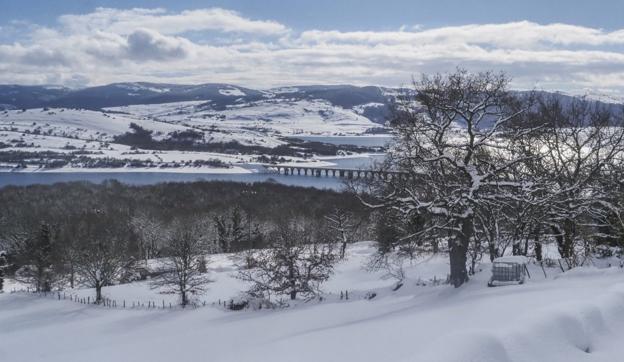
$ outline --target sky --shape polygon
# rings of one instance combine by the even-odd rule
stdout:
[[[459,66],[472,71],[494,70],[507,72],[513,80],[513,88],[556,90],[577,94],[598,94],[620,99],[624,97],[624,0],[587,1],[518,0],[444,0],[426,1],[404,0],[266,0],[262,1],[242,0],[201,1],[197,0],[108,0],[0,0],[0,83],[61,85],[79,87],[119,82],[142,81],[173,83],[203,83],[220,82],[260,88],[304,84],[340,84],[404,86],[422,74],[452,71]]]

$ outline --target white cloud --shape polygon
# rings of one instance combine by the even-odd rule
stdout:
[[[266,35],[283,34],[288,30],[285,26],[274,21],[254,20],[245,18],[233,11],[217,8],[183,11],[179,13],[170,13],[163,9],[135,9],[125,10],[106,8],[97,8],[93,13],[78,15],[64,15],[59,18],[60,23],[66,31],[71,33],[82,32],[87,32],[104,29],[119,34],[130,34],[137,28],[151,29],[166,34],[179,34],[191,31],[200,31],[211,30],[216,31],[246,33]]]
[[[146,29],[138,29],[127,36],[127,49],[129,58],[140,61],[151,60],[155,61],[177,59],[183,59],[188,57],[193,47],[192,43],[183,38],[166,36],[154,31]]]
[[[621,81],[624,70],[624,29],[610,31],[565,24],[538,24],[525,21],[500,24],[480,24],[426,29],[418,26],[383,32],[367,31],[350,32],[309,30],[297,33],[274,21],[248,19],[232,11],[221,9],[205,9],[172,13],[162,9],[137,9],[125,10],[100,8],[89,14],[61,16],[58,27],[51,28],[31,26],[29,36],[19,43],[0,42],[0,82],[77,84],[86,81],[91,84],[138,80],[185,83],[226,82],[259,87],[301,83],[348,83],[396,86],[409,83],[412,76],[424,73],[453,70],[458,65],[474,70],[494,69],[507,71],[514,78],[514,86],[522,88],[536,87],[574,92],[584,92],[593,87],[601,92],[624,96],[624,85]],[[211,30],[210,35],[193,33],[190,37],[189,32]]]
[[[624,44],[624,30],[608,32],[599,29],[563,24],[554,24],[542,25],[526,21],[499,24],[477,24],[461,26],[444,27],[424,30],[417,28],[412,31],[384,32],[362,31],[349,32],[312,30],[303,32],[300,38],[303,42],[332,43],[400,44],[402,43],[415,44],[485,44],[505,48],[524,48],[545,45],[593,45]]]

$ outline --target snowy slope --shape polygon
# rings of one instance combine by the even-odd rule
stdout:
[[[43,108],[23,110],[10,110],[0,111],[0,141],[8,144],[10,140],[20,139],[13,132],[21,133],[24,138],[28,134],[52,136],[68,139],[64,143],[75,144],[74,140],[112,142],[115,136],[131,131],[130,124],[134,123],[151,132],[154,139],[161,140],[168,138],[172,133],[192,130],[203,134],[202,142],[211,143],[225,143],[235,141],[245,145],[254,145],[266,147],[274,147],[285,144],[283,136],[304,135],[359,135],[376,125],[366,117],[359,115],[356,111],[333,106],[325,101],[313,101],[303,100],[288,102],[267,100],[259,102],[232,107],[219,111],[204,102],[185,102],[129,106],[110,108],[102,111],[62,108]],[[45,147],[40,138],[31,138],[28,142],[34,142],[35,146]]]
[[[149,161],[155,164],[141,165],[153,170],[164,164],[170,171],[173,165],[166,163],[221,160],[226,163],[249,162],[254,154],[294,142],[288,137],[307,136],[359,136],[379,127],[378,123],[387,107],[389,99],[381,88],[345,86],[305,86],[266,90],[255,90],[227,84],[178,85],[136,82],[132,83],[120,83],[74,90],[44,87],[0,86],[0,103],[9,105],[0,109],[0,155],[4,161],[0,161],[0,171],[60,170],[58,165],[75,158],[88,159],[106,158],[106,161],[72,162],[71,168],[64,166],[62,171],[74,171],[87,164],[92,172],[95,164],[106,162],[110,168],[133,164],[131,170],[138,171],[138,161]],[[147,150],[132,150],[126,146],[114,143],[116,137],[132,131],[131,123],[149,131],[155,141],[167,141],[178,149],[188,148],[177,146],[184,142],[215,145],[208,149],[238,150],[249,154],[236,157],[229,155],[204,152],[187,153],[178,151],[154,152]],[[40,154],[47,151],[66,155],[58,157]],[[240,147],[235,144],[252,147]]]
[[[455,289],[445,286],[418,286],[417,279],[445,273],[446,264],[443,258],[419,260],[408,268],[410,276],[404,287],[395,292],[391,292],[392,280],[380,280],[381,275],[363,271],[361,266],[373,249],[366,242],[351,247],[348,260],[339,266],[336,274],[325,288],[327,299],[322,302],[301,303],[283,310],[231,312],[212,306],[188,310],[116,310],[18,294],[0,294],[0,360],[5,361],[168,361],[199,360],[222,361],[315,361],[425,361],[619,361],[624,351],[624,271],[618,268],[598,269],[593,268],[577,269],[558,277],[555,269],[548,269],[549,278],[545,280],[539,269],[532,268],[532,279],[525,285],[494,288],[486,288],[487,271],[479,273],[464,287]],[[229,298],[245,286],[231,277],[232,268],[229,256],[219,255],[212,264],[213,284],[208,298]],[[105,293],[112,297],[155,299],[163,297],[149,290],[144,283],[108,288]],[[353,292],[350,301],[340,300],[335,293],[345,289]],[[373,300],[363,299],[365,291],[378,293]]]
[[[372,86],[359,87],[347,85],[312,85],[260,90],[246,88],[229,84],[212,83],[192,85],[135,82],[131,83],[119,83],[73,90],[61,87],[24,86],[16,85],[0,85],[0,108],[15,109],[53,107],[99,109],[107,107],[115,107],[139,104],[156,104],[187,101],[208,101],[220,108],[269,99],[298,100],[323,100],[340,107],[347,108],[374,102],[387,104],[398,90],[393,90]]]
[[[85,140],[91,140],[112,141],[114,136],[130,131],[130,123],[135,123],[142,127],[154,131],[153,135],[154,139],[162,139],[171,132],[187,130],[186,127],[128,116],[95,111],[59,108],[61,109],[42,109],[16,110],[0,112],[0,130],[15,130],[21,132],[28,130],[32,132],[36,130],[40,133],[70,138],[77,138]]]
[[[358,135],[364,133],[368,128],[379,126],[357,112],[362,112],[362,107],[355,109],[344,109],[322,100],[293,100],[289,101],[268,99],[261,101],[232,106],[225,109],[215,109],[211,103],[191,102],[186,102],[150,105],[133,105],[121,107],[107,108],[107,110],[118,112],[124,112],[137,117],[147,117],[161,121],[177,124],[182,124],[206,130],[213,128],[241,134],[254,131],[261,132],[269,136],[304,134],[322,134],[326,135],[341,134]]]

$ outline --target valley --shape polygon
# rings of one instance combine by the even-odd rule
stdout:
[[[343,108],[344,100],[326,97],[318,98],[300,93],[294,88],[254,94],[253,100],[244,101],[250,96],[238,88],[227,86],[217,90],[217,99],[143,104],[130,104],[99,109],[71,108],[53,108],[7,109],[0,111],[0,172],[93,173],[146,172],[185,173],[221,175],[245,175],[259,172],[258,163],[298,162],[314,165],[323,165],[323,158],[364,157],[368,154],[383,152],[391,136],[376,133],[384,128],[365,116],[368,108],[388,107],[382,103],[367,102],[376,98],[366,99],[351,108]],[[166,93],[166,89],[142,86],[141,91]],[[125,85],[110,85],[113,89],[139,90]],[[128,91],[125,103],[133,103],[135,94]],[[5,174],[3,184],[13,182]],[[103,94],[103,99],[109,99],[111,95]]]

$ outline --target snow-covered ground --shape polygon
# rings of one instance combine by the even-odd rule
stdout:
[[[152,132],[152,137],[156,140],[168,139],[174,132],[194,131],[203,134],[202,143],[225,143],[233,141],[246,145],[272,148],[289,142],[283,137],[301,135],[361,135],[369,128],[378,126],[353,110],[340,108],[323,101],[304,100],[287,102],[268,100],[246,104],[215,111],[205,102],[197,101],[118,107],[100,111],[64,108],[16,110],[0,111],[0,153],[13,151],[38,153],[49,152],[68,155],[79,152],[83,158],[137,161],[149,161],[154,165],[146,170],[157,172],[161,166],[172,172],[231,173],[243,173],[250,172],[240,165],[252,161],[251,155],[236,155],[201,152],[133,150],[129,146],[114,143],[115,137],[131,131],[130,125],[134,123]],[[76,164],[50,169],[31,167],[18,170],[14,164],[0,164],[0,171],[33,171],[74,172],[84,170],[95,172]],[[217,167],[172,168],[171,163],[217,160],[235,167],[229,168]],[[138,167],[118,168],[114,171],[143,171]],[[228,89],[223,92],[235,92],[239,89]],[[295,158],[286,158],[295,162],[302,160]]]
[[[338,265],[336,273],[324,287],[326,300],[298,304],[287,309],[233,312],[210,306],[210,301],[234,297],[246,286],[232,276],[234,269],[231,255],[214,255],[210,268],[214,282],[203,299],[209,302],[209,307],[185,310],[110,309],[16,293],[0,295],[0,361],[174,361],[196,360],[219,361],[426,361],[620,361],[624,351],[624,270],[617,268],[580,268],[561,274],[555,269],[547,269],[548,279],[536,265],[530,268],[532,277],[527,284],[493,288],[486,288],[489,264],[466,285],[458,289],[443,285],[421,285],[434,276],[444,278],[448,269],[445,258],[436,256],[417,260],[406,268],[409,278],[401,289],[392,292],[393,280],[382,278],[383,272],[367,273],[361,267],[373,251],[371,243],[358,243],[350,247],[347,260]],[[143,282],[106,288],[105,293],[110,298],[147,301],[173,297],[159,294]],[[348,290],[351,296],[348,301],[338,297],[341,290]],[[364,297],[376,292],[376,297],[370,300]],[[89,289],[76,293],[93,293]]]
[[[64,139],[63,146],[67,143],[72,144],[76,140],[91,142],[112,142],[115,137],[131,131],[130,124],[134,123],[145,129],[152,131],[152,137],[157,140],[167,139],[173,132],[193,131],[203,133],[203,141],[209,143],[224,143],[236,141],[242,144],[269,147],[275,147],[286,143],[283,136],[304,135],[346,135],[355,136],[363,134],[368,129],[380,126],[353,110],[334,106],[327,102],[316,100],[303,100],[287,102],[268,100],[238,105],[221,110],[213,110],[208,103],[195,101],[145,105],[137,105],[109,108],[102,111],[62,108],[15,110],[0,111],[0,141],[8,144],[23,137],[28,137],[24,142],[33,143],[37,146],[46,147],[47,137],[30,137],[29,134],[51,136]]]
[[[141,117],[168,123],[193,127],[205,130],[217,129],[221,133],[231,133],[239,136],[252,131],[260,132],[266,137],[298,135],[360,135],[370,128],[380,126],[362,115],[360,108],[354,109],[347,109],[335,106],[326,101],[318,100],[295,100],[289,101],[268,99],[251,103],[245,103],[220,110],[211,109],[209,102],[183,102],[148,105],[133,105],[121,107],[107,108],[108,111],[121,112],[137,117]]]

